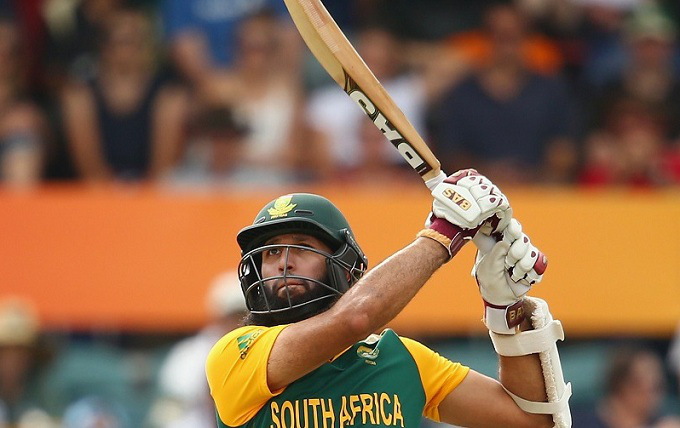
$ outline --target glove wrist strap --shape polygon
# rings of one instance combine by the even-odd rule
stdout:
[[[484,323],[490,331],[500,334],[516,334],[516,328],[525,320],[526,316],[523,306],[523,300],[520,300],[510,305],[504,306],[494,305],[484,300]]]
[[[435,230],[427,228],[420,231],[417,235],[417,237],[424,237],[429,238],[438,242],[442,245],[448,250],[451,244],[452,240],[445,235]]]
[[[420,231],[417,235],[419,237],[426,237],[435,240],[445,247],[449,254],[449,260],[455,256],[459,251],[472,237],[476,233],[477,229],[469,230],[465,230],[441,218],[433,218],[429,227]]]
[[[451,243],[451,239],[444,235],[432,229],[427,228],[420,231],[416,236],[419,237],[424,237],[435,241],[442,245],[449,254],[447,259],[447,263],[450,259],[451,261],[452,256],[450,252]]]

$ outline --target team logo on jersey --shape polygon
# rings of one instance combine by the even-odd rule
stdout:
[[[357,350],[357,354],[359,357],[364,359],[367,364],[375,365],[378,364],[374,361],[378,358],[379,351],[378,347],[373,349],[365,346],[359,346]]]
[[[264,330],[257,330],[257,331],[250,333],[244,335],[237,338],[237,343],[239,350],[241,359],[245,359],[247,356],[249,350],[253,343],[262,332]]]
[[[274,219],[287,216],[289,212],[293,210],[298,204],[291,204],[292,195],[288,195],[278,198],[274,203],[274,207],[267,209],[271,219]]]

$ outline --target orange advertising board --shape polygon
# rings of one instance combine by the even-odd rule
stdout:
[[[192,193],[134,187],[98,188],[60,187],[27,192],[0,191],[0,298],[17,294],[33,301],[45,326],[54,329],[97,329],[139,331],[189,331],[206,322],[205,295],[212,279],[221,272],[235,268],[240,258],[234,238],[239,229],[250,223],[261,206],[281,192],[273,191],[228,191]],[[523,226],[551,261],[545,279],[531,294],[547,299],[555,316],[562,320],[568,335],[585,336],[638,334],[669,337],[680,320],[680,195],[676,192],[581,192],[574,190],[534,189],[510,189],[507,193]],[[307,188],[332,199],[348,218],[372,266],[409,243],[422,226],[430,203],[429,194],[421,185],[404,188],[347,188],[329,187]],[[474,281],[470,276],[474,251],[471,245],[437,273],[392,325],[407,334],[452,335],[483,333],[480,302]]]

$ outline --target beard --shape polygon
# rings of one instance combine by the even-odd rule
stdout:
[[[331,292],[320,284],[312,280],[294,279],[284,279],[272,280],[273,285],[265,285],[264,290],[268,301],[272,309],[282,309],[303,304],[327,295]],[[319,282],[326,283],[323,279]]]
[[[313,317],[330,309],[341,295],[312,280],[295,279],[295,284],[300,283],[304,288],[304,292],[290,292],[290,304],[285,289],[281,288],[274,292],[278,285],[272,286],[264,286],[265,295],[260,295],[261,302],[258,307],[266,307],[264,300],[266,299],[271,310],[290,309],[276,313],[248,313],[245,319],[245,325],[256,325],[270,327],[283,324],[296,322]],[[319,281],[324,284],[328,284],[329,278],[327,275]],[[321,299],[315,302],[311,303],[314,299]],[[271,281],[284,281],[284,279]]]

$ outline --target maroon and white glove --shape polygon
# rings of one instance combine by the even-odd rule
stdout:
[[[532,244],[530,239],[522,230],[521,224],[515,219],[511,219],[510,223],[502,232],[503,241],[512,244],[505,261],[505,266],[509,273],[512,281],[528,286],[531,286],[540,282],[547,267],[547,257],[543,254]]]
[[[502,234],[502,241],[496,243],[488,252],[478,250],[474,267],[472,273],[476,279],[484,302],[484,321],[489,330],[501,334],[515,334],[515,328],[526,318],[523,309],[523,299],[533,285],[541,281],[547,266],[547,259],[531,242],[527,235],[522,232],[521,224],[513,218]]]
[[[471,239],[487,221],[493,224],[492,230],[504,228],[511,217],[506,215],[510,205],[504,194],[487,178],[481,175],[475,169],[468,169],[459,171],[445,179],[431,190],[434,198],[432,211],[425,224],[426,228],[418,234],[438,241],[449,251],[449,259],[453,257],[467,241]]]

